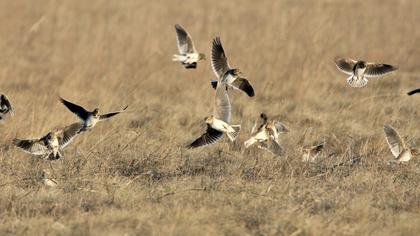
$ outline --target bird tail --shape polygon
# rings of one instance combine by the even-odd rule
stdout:
[[[227,135],[232,142],[238,137],[240,129],[241,129],[241,125],[231,125],[231,126],[233,129],[233,131],[227,132]]]
[[[181,62],[185,60],[185,56],[179,55],[173,55],[172,60],[173,61],[177,61]]]
[[[252,137],[250,138],[244,142],[245,147],[247,148],[251,146],[252,145],[257,142],[257,139],[254,137]]]

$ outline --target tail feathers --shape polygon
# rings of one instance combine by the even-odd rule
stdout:
[[[245,147],[247,148],[251,146],[252,145],[257,142],[257,139],[254,137],[252,137],[250,138],[244,142]]]
[[[173,55],[172,60],[173,61],[182,62],[186,59],[185,56],[179,55]]]
[[[238,137],[241,127],[241,125],[231,125],[231,127],[235,130],[231,132],[227,132],[227,135],[232,142]]]

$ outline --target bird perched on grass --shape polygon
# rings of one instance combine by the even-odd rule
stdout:
[[[205,54],[201,53],[198,52],[195,47],[191,37],[187,31],[181,26],[177,23],[175,26],[178,50],[179,50],[179,55],[173,55],[173,61],[177,61],[181,63],[186,69],[194,69],[197,67],[197,63],[201,60],[205,60],[206,59]]]
[[[347,79],[348,84],[352,87],[363,87],[367,85],[369,79],[375,77],[379,77],[389,73],[398,69],[398,67],[393,65],[385,64],[381,64],[362,61],[357,61],[350,58],[336,58],[335,63],[338,69],[349,76]]]

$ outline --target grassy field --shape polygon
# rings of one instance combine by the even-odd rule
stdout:
[[[420,13],[420,1],[335,1],[331,0],[231,1],[135,1],[78,0],[68,1],[16,1],[0,1],[0,92],[7,94],[12,101],[16,114],[0,125],[0,235],[420,235],[420,159],[414,159],[406,165],[391,168],[385,164],[392,156],[383,136],[383,124],[392,124],[411,145],[420,144],[419,119],[420,96],[407,97],[404,93],[420,86]],[[205,128],[203,118],[210,114],[214,93],[209,84],[214,77],[209,60],[199,64],[197,70],[187,70],[170,59],[176,51],[174,23],[182,24],[191,34],[198,50],[210,55],[211,39],[220,36],[232,66],[240,68],[253,84],[257,95],[253,99],[235,91],[230,94],[233,108],[232,124],[242,123],[242,132],[233,145],[225,137],[219,144],[196,150],[184,150],[184,146],[201,134]],[[53,162],[53,171],[48,163],[34,158],[11,145],[12,138],[39,137],[54,128],[65,126],[78,120],[58,100],[58,95],[92,109],[98,106],[104,111],[117,110],[129,104],[128,112],[96,126],[93,130],[78,137],[65,151],[65,159]],[[282,158],[255,148],[245,150],[243,146],[253,124],[262,111],[282,121],[291,131],[280,139],[287,153]],[[336,70],[333,59],[337,56],[347,56],[365,60],[399,65],[399,71],[383,78],[373,79],[362,89],[349,88],[344,75]],[[323,139],[327,141],[324,156],[315,163],[302,163],[301,147]],[[47,189],[38,180],[41,169],[49,170],[60,183],[55,189]],[[362,161],[353,165],[348,164],[350,159],[359,155]]]

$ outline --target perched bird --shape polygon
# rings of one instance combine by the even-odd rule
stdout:
[[[223,48],[219,37],[216,37],[213,41],[212,49],[212,53],[211,64],[214,72],[218,80],[212,80],[211,83],[212,87],[216,88],[219,80],[225,82],[228,86],[228,88],[232,88],[234,89],[241,90],[246,93],[249,97],[253,97],[255,95],[254,90],[252,86],[249,82],[242,74],[238,69],[232,69],[229,64]]]
[[[387,164],[408,162],[411,158],[416,156],[419,154],[419,150],[414,148],[408,147],[407,147],[405,143],[398,133],[393,127],[389,125],[385,125],[384,128],[385,137],[391,151],[395,159],[388,162],[389,163]]]
[[[269,120],[265,113],[261,113],[260,116],[261,123],[257,129],[255,124],[251,132],[251,137],[243,143],[247,149],[253,144],[257,143],[259,148],[265,149],[277,155],[281,155],[283,152],[283,150],[279,143],[279,135],[282,133],[287,133],[288,129],[281,122],[274,120]]]
[[[227,90],[227,86],[224,82],[220,82],[217,86],[215,96],[215,101],[213,109],[213,115],[205,118],[205,123],[207,124],[207,128],[206,133],[203,134],[193,142],[186,147],[188,149],[200,147],[209,145],[215,143],[221,139],[225,133],[231,141],[234,141],[238,135],[241,127],[240,125],[230,125],[231,117],[231,106]]]
[[[205,54],[197,52],[197,51],[194,45],[191,37],[187,31],[182,27],[178,24],[176,24],[175,27],[177,38],[177,44],[179,52],[180,55],[173,55],[173,61],[177,61],[181,63],[187,69],[195,69],[197,66],[198,61],[206,59]]]
[[[326,143],[325,140],[317,144],[311,146],[307,146],[302,148],[303,157],[302,158],[303,162],[314,162],[318,156],[319,156],[323,149]]]
[[[3,119],[5,115],[10,114],[10,115],[14,115],[14,111],[11,104],[10,100],[8,99],[6,95],[2,94],[0,96],[0,120],[2,120]]]
[[[49,173],[45,170],[42,170],[41,176],[41,180],[44,185],[48,187],[55,187],[59,184],[58,183],[55,179],[49,177]]]
[[[410,96],[420,92],[420,88],[418,89],[416,89],[409,92],[407,94]]]
[[[367,85],[369,78],[382,76],[398,69],[398,67],[392,65],[384,64],[371,63],[363,61],[356,61],[352,59],[348,58],[336,58],[335,61],[337,68],[342,72],[350,76],[347,79],[348,84],[352,87],[363,87]]]
[[[79,134],[81,129],[83,128],[83,124],[79,123],[74,123],[60,130],[55,130],[50,132],[44,136],[38,139],[21,139],[15,138],[12,143],[24,151],[36,156],[41,156],[45,159],[51,160],[55,160],[59,159],[63,157],[62,150],[72,141],[75,136]]]
[[[96,108],[92,111],[88,111],[82,107],[73,103],[69,102],[62,98],[60,98],[60,100],[68,109],[79,117],[83,123],[83,127],[80,131],[85,131],[90,129],[94,127],[95,126],[97,122],[105,120],[110,118],[126,110],[128,106],[127,106],[120,111],[112,112],[100,115],[99,108]]]

